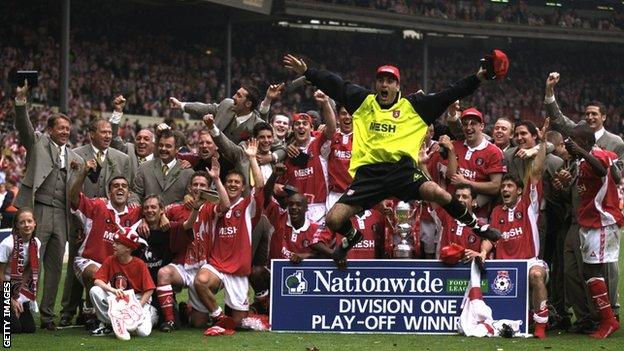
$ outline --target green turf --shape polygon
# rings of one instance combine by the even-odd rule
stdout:
[[[320,351],[333,350],[408,350],[412,351],[419,350],[505,351],[510,350],[577,350],[582,351],[605,350],[624,350],[624,330],[620,330],[606,340],[593,340],[584,335],[549,332],[545,341],[535,339],[469,338],[458,336],[363,334],[306,333],[239,332],[232,336],[204,337],[200,329],[186,329],[167,334],[155,330],[148,338],[133,337],[130,341],[124,342],[111,337],[92,337],[80,328],[53,332],[39,330],[33,335],[12,335],[12,349],[23,350],[129,350],[137,351],[144,350],[216,350],[220,351],[235,350],[304,350],[315,347]],[[621,279],[619,290],[622,297],[623,291],[624,279]],[[624,267],[620,263],[620,277],[624,276]],[[185,290],[179,297],[181,301],[187,298]],[[60,290],[56,309],[60,309]],[[223,296],[219,293],[218,298],[221,302]],[[37,315],[36,322],[40,323]],[[623,251],[620,257],[624,257]]]

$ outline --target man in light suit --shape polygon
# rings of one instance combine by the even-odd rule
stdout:
[[[256,87],[245,85],[238,89],[232,98],[227,98],[219,103],[181,102],[173,97],[169,97],[172,107],[181,109],[185,112],[189,113],[201,119],[204,115],[209,114],[213,115],[216,127],[230,140],[234,143],[237,144],[250,138],[252,134],[254,125],[260,122],[267,120],[271,102],[279,96],[284,88],[284,83],[276,85],[270,85],[266,93],[264,100],[260,103],[260,93]],[[261,165],[272,162],[277,162],[283,160],[286,156],[285,148],[277,144],[273,145],[272,149],[273,153],[265,156],[261,156],[257,159]],[[234,168],[235,165],[221,164],[222,172]]]
[[[84,160],[95,160],[97,165],[96,171],[90,173],[84,182],[83,193],[90,198],[106,198],[108,193],[108,184],[113,177],[122,176],[132,179],[129,156],[117,150],[110,147],[112,136],[111,123],[104,119],[98,118],[91,121],[89,125],[89,135],[91,143],[84,145],[73,150],[77,154]],[[61,319],[58,327],[66,327],[71,325],[71,321],[81,301],[83,287],[73,274],[67,274],[65,281],[62,299]],[[67,271],[73,270],[73,263],[79,247],[78,231],[71,231],[68,236],[69,248],[69,257],[67,265]],[[97,319],[93,311],[90,321],[95,323]],[[75,228],[82,227],[77,221]]]
[[[60,282],[65,243],[71,230],[69,190],[68,184],[72,184],[80,171],[71,168],[72,163],[84,164],[84,160],[66,145],[70,134],[71,120],[63,114],[55,114],[47,119],[47,134],[35,132],[27,112],[26,100],[28,88],[26,83],[23,88],[18,87],[15,103],[16,116],[15,123],[20,142],[27,150],[27,169],[14,203],[19,208],[33,208],[37,222],[36,235],[41,241],[40,255],[45,273],[40,309],[41,329],[56,330],[54,310],[58,286]]]
[[[123,116],[123,111],[126,101],[124,97],[121,95],[114,99],[113,104],[114,110],[109,120],[111,124],[113,137],[110,145],[111,147],[120,151],[130,157],[130,173],[133,177],[138,170],[139,166],[143,163],[152,160],[154,157],[154,135],[149,129],[143,129],[138,132],[135,137],[134,143],[128,142],[124,142],[118,134],[119,126],[121,120]]]
[[[146,196],[152,194],[157,194],[161,196],[165,206],[173,203],[182,201],[186,192],[186,187],[194,173],[193,169],[181,169],[181,162],[177,160],[177,135],[170,129],[165,129],[159,134],[157,142],[159,158],[156,158],[142,164],[139,168],[133,182],[129,203],[141,204]]]
[[[605,107],[601,102],[593,101],[585,107],[585,119],[579,122],[578,124],[586,124],[595,132],[596,146],[617,153],[618,160],[610,170],[617,184],[620,180],[624,164],[624,141],[618,136],[605,130],[604,123],[607,117]],[[581,275],[577,273],[582,266],[582,262],[572,262],[572,250],[577,261],[580,257],[580,240],[577,235],[567,235],[571,237],[566,239],[566,250],[570,255],[564,255],[564,259],[570,257],[564,264],[564,270],[571,273],[565,273],[566,279],[566,295],[585,296],[587,292]],[[571,120],[562,113],[555,99],[554,92],[554,86],[559,82],[560,76],[557,72],[552,72],[546,80],[546,89],[544,102],[547,116],[551,118],[551,127],[565,136],[569,136],[571,131],[577,124]],[[612,306],[615,316],[619,315],[618,291],[619,271],[617,262],[606,264],[606,276],[608,280],[609,297],[612,302]],[[576,316],[578,321],[587,320],[592,318],[588,315]],[[580,307],[579,311],[588,311],[587,307]],[[590,309],[592,304],[588,303],[590,299],[585,299]],[[584,299],[578,299],[579,303]]]

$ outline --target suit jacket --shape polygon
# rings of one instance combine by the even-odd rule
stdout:
[[[184,107],[184,111],[201,118],[206,114],[213,114],[215,119],[215,124],[219,130],[227,136],[230,140],[236,144],[244,140],[249,139],[252,135],[253,127],[259,122],[264,121],[260,113],[256,110],[252,111],[251,117],[242,124],[237,126],[235,113],[230,110],[234,102],[231,98],[226,98],[218,104],[214,103],[207,104],[198,102],[186,103]]]
[[[618,171],[611,170],[617,184],[621,178],[621,174],[624,169],[624,142],[622,138],[610,132],[605,129],[605,131],[601,137],[596,141],[596,145],[601,148],[611,151],[617,154],[618,160],[615,164]],[[546,114],[551,118],[551,127],[566,136],[570,134],[572,130],[577,124],[562,113],[556,101],[549,103],[545,103]],[[587,123],[583,120],[578,123],[580,125]]]
[[[17,195],[14,201],[14,205],[19,208],[24,207],[34,208],[34,202],[35,194],[53,169],[55,161],[52,155],[52,140],[48,135],[35,132],[29,117],[25,106],[15,106],[16,113],[15,124],[20,142],[27,150],[27,167],[26,172],[23,178]],[[70,165],[74,161],[84,164],[83,159],[68,147],[66,147],[65,162],[67,172],[66,179],[66,211],[67,223],[70,223],[70,206],[69,191],[71,184],[73,184],[80,170],[73,170]]]
[[[154,159],[145,162],[140,166],[132,184],[129,203],[136,203],[141,204],[144,198],[148,195],[155,194],[161,196],[165,206],[183,200],[189,182],[194,172],[192,169],[181,169],[179,160],[176,164],[168,173],[166,177],[163,176],[162,169],[162,164],[160,159]]]
[[[551,182],[555,175],[564,166],[564,161],[558,156],[548,153],[544,162],[542,174],[544,198],[548,201],[552,202],[556,202],[555,194],[551,186]],[[523,181],[525,185],[528,184],[528,179],[524,179],[529,175],[525,173],[530,170],[527,168],[531,165],[534,159],[524,160],[519,157],[514,157],[514,156],[518,150],[518,146],[514,146],[507,149],[504,153],[505,161],[507,165],[507,172],[510,174]]]
[[[213,140],[219,149],[219,154],[226,160],[235,165],[235,169],[245,176],[245,184],[244,193],[249,194],[251,184],[250,179],[251,175],[250,170],[251,169],[249,161],[242,146],[234,143],[222,132],[217,136],[212,136]],[[268,179],[264,179],[265,183]]]
[[[129,156],[113,148],[109,147],[107,151],[105,159],[103,163],[96,183],[94,183],[87,177],[84,182],[83,188],[83,192],[86,196],[91,198],[100,197],[107,197],[109,181],[114,177],[119,176],[125,176],[128,180],[128,184],[132,184],[133,173],[131,173],[130,160]],[[87,144],[72,150],[84,159],[85,161],[95,159],[96,155],[95,155],[91,144]]]

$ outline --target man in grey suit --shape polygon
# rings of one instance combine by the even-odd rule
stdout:
[[[130,173],[133,177],[138,170],[139,166],[143,163],[152,160],[154,157],[154,150],[155,146],[154,141],[154,134],[148,129],[142,129],[136,134],[134,143],[128,142],[124,142],[118,134],[119,126],[121,120],[123,116],[123,111],[126,101],[124,97],[121,95],[114,99],[113,104],[114,110],[109,120],[111,124],[113,137],[110,145],[111,147],[120,151],[130,157]]]
[[[218,103],[182,102],[173,97],[169,97],[172,107],[182,109],[183,111],[195,116],[200,119],[206,114],[210,114],[214,116],[214,122],[216,126],[228,139],[237,144],[250,138],[253,132],[253,128],[257,123],[267,120],[271,102],[278,97],[279,97],[284,87],[283,83],[276,85],[270,85],[266,92],[264,100],[260,103],[260,94],[257,88],[253,86],[244,85],[238,89],[232,98],[227,98]],[[285,159],[286,155],[285,148],[277,142],[272,149],[273,153],[263,156],[259,156],[258,160],[261,165],[272,162],[277,162]],[[222,173],[235,167],[231,164],[221,164]]]
[[[604,123],[607,117],[605,108],[602,103],[594,101],[588,104],[585,109],[585,119],[579,122],[578,124],[586,124],[595,132],[596,146],[617,153],[618,160],[611,169],[611,173],[618,184],[624,164],[624,141],[618,136],[605,130]],[[547,116],[551,117],[551,127],[565,136],[569,136],[571,131],[577,124],[571,120],[562,113],[554,97],[554,86],[559,82],[560,76],[557,72],[549,73],[546,84],[545,98],[544,102]],[[582,266],[582,262],[576,262],[580,256],[580,240],[576,234],[566,240],[566,246],[564,250],[570,252],[569,256],[564,254],[564,258],[576,256],[577,260],[568,259],[564,264],[564,271],[569,272],[575,272],[570,274],[566,273],[566,289],[570,290],[565,294],[587,294],[586,288],[581,276],[576,273]],[[619,271],[617,262],[606,264],[606,276],[608,280],[609,296],[615,316],[619,314],[618,291]],[[577,316],[577,321],[589,320],[591,316]],[[589,310],[582,306],[579,310]],[[588,302],[590,299],[579,299]],[[573,222],[576,217],[572,216]],[[589,308],[593,307],[591,303]]]
[[[71,168],[72,163],[83,164],[83,159],[66,145],[70,134],[71,120],[63,114],[55,114],[47,119],[47,135],[35,132],[27,112],[26,100],[28,88],[26,83],[23,88],[18,87],[15,103],[16,116],[15,123],[20,142],[27,150],[27,169],[14,203],[17,208],[33,208],[37,222],[36,235],[41,241],[40,255],[45,273],[40,311],[41,329],[56,330],[54,310],[58,286],[60,282],[65,243],[71,230],[69,190],[68,184],[72,184],[80,171]]]
[[[177,135],[170,129],[164,129],[159,135],[157,141],[159,158],[156,158],[144,163],[140,166],[132,184],[132,192],[128,203],[141,204],[144,199],[147,195],[154,194],[160,195],[165,206],[173,203],[182,201],[186,192],[186,187],[190,180],[194,172],[191,168],[181,169],[181,162],[177,160]]]
[[[89,174],[83,185],[83,193],[90,198],[95,198],[99,197],[106,198],[108,193],[108,184],[113,177],[122,176],[132,179],[129,156],[115,149],[109,147],[111,143],[112,135],[111,123],[104,119],[98,118],[91,121],[89,125],[89,135],[91,143],[84,145],[73,150],[77,154],[84,160],[96,160],[97,168]],[[67,274],[63,291],[61,317],[58,327],[66,327],[71,325],[71,321],[81,301],[83,287],[73,274]],[[71,231],[68,238],[69,246],[69,257],[67,265],[67,271],[73,270],[73,263],[79,247],[78,231]],[[97,321],[93,310],[91,321]],[[76,228],[82,227],[76,221]]]

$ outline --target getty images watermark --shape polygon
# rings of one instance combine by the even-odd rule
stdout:
[[[3,281],[3,309],[2,313],[3,319],[3,348],[11,348],[11,334],[10,330],[11,326],[11,285],[10,281]]]

